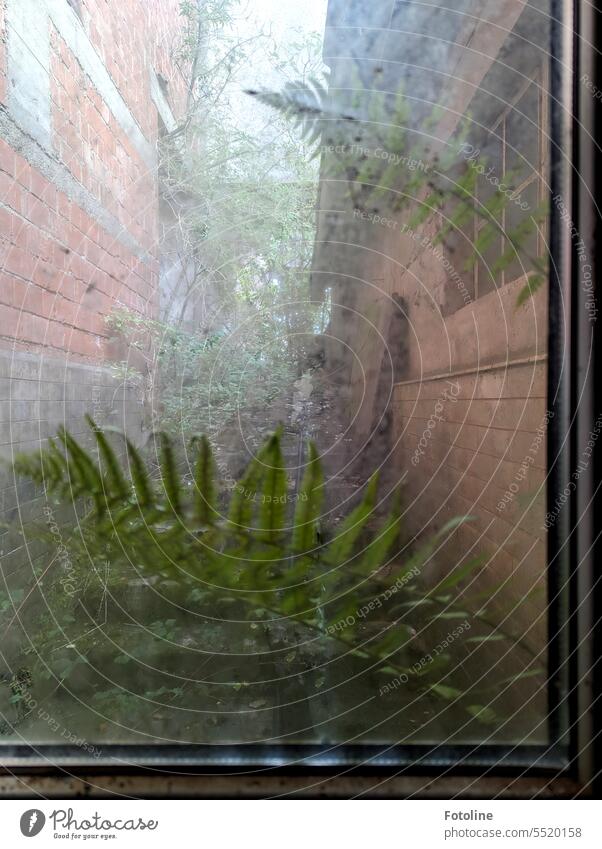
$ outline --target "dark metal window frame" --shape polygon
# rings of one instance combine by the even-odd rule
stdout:
[[[78,775],[123,777],[135,772],[153,776],[159,784],[174,775],[227,775],[268,780],[268,776],[309,776],[353,779],[371,776],[393,788],[396,780],[410,776],[467,776],[511,779],[519,788],[526,777],[540,782],[543,788],[558,779],[571,781],[571,787],[590,794],[595,773],[594,734],[590,720],[595,697],[591,680],[591,629],[595,621],[593,605],[593,544],[597,528],[592,525],[594,478],[590,472],[580,477],[570,511],[564,510],[549,534],[549,689],[550,745],[346,745],[325,747],[314,745],[104,745],[101,756],[93,759],[72,745],[0,745],[0,770],[18,777],[46,775],[57,779],[55,795],[70,795],[64,779]],[[550,424],[548,498],[551,504],[570,478],[581,437],[592,429],[594,376],[587,339],[594,325],[583,327],[585,296],[579,281],[574,245],[558,204],[551,203],[550,228],[551,255],[549,383],[549,403],[555,414]],[[590,78],[595,78],[596,49],[591,37],[596,11],[582,0],[551,0],[552,33],[550,78],[551,144],[551,196],[562,195],[595,263],[594,239],[597,222],[593,201],[585,195],[578,170],[593,179],[595,145],[594,122],[600,105],[587,91],[587,100],[578,79],[589,69]],[[576,521],[585,505],[591,505],[585,521]],[[47,784],[43,795],[52,795]]]

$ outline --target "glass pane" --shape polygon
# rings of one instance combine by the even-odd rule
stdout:
[[[146,13],[129,17],[93,0],[39,7],[31,0],[8,0],[0,49],[2,246],[0,387],[2,394],[2,586],[0,594],[2,742],[70,742],[93,757],[109,743],[289,744],[547,743],[546,530],[558,513],[546,513],[546,391],[549,0],[464,0],[455,3],[327,0],[208,0],[202,4],[154,0]]]
[[[541,138],[539,130],[542,92],[540,80],[536,80],[529,83],[527,89],[521,97],[513,103],[506,120],[506,141],[508,148],[506,163],[507,170],[515,177],[515,181],[521,181],[528,177],[533,171],[538,172],[539,168],[539,155],[541,144]]]

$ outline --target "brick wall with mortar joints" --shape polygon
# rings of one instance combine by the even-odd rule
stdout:
[[[97,242],[88,237],[94,234],[95,224],[80,211],[73,207],[73,216],[79,219],[87,234],[73,227],[66,234],[66,240],[53,243],[48,237],[48,230],[40,229],[12,209],[0,206],[0,222],[3,227],[3,236],[0,245],[3,267],[0,273],[0,338],[5,339],[5,347],[30,350],[42,347],[49,355],[53,352],[58,356],[68,352],[72,359],[98,359],[103,357],[109,334],[104,320],[116,303],[129,307],[141,313],[149,313],[153,301],[149,299],[146,282],[140,275],[138,262],[127,254],[119,244],[96,234]]]
[[[168,85],[168,98],[174,115],[182,115],[185,109],[187,96],[187,69],[183,63],[174,61],[174,55],[181,43],[183,20],[180,14],[180,0],[131,0],[127,3],[108,3],[104,0],[81,0],[81,25],[147,139],[154,144],[157,134],[156,112],[148,107],[151,101],[150,84],[150,66],[165,79]],[[6,102],[6,59],[5,0],[1,0],[0,9],[0,102]]]
[[[87,75],[56,29],[51,26],[51,97],[54,147],[59,157],[67,166],[75,178],[91,192],[145,250],[151,252],[156,250],[158,231],[158,198],[155,168],[150,169],[117,121]]]
[[[180,43],[182,23],[179,0],[132,0],[128,3],[116,4],[108,10],[106,0],[82,0],[81,4],[83,25],[91,41],[118,88],[126,100],[139,125],[148,139],[154,140],[157,132],[156,118],[148,108],[150,97],[148,63],[168,81],[170,103],[175,114],[181,114],[185,105],[187,88],[185,74],[173,61],[173,53]]]
[[[106,336],[104,320],[115,304],[146,313],[156,310],[159,266],[151,252],[144,259],[134,256],[66,195],[60,192],[4,142],[0,141],[0,220],[3,235],[0,244],[0,267],[3,271],[0,302],[4,307],[0,321],[0,338],[12,342],[17,349],[31,350],[37,347],[62,353],[68,350],[73,359],[98,359],[103,355]],[[157,181],[88,79],[84,90],[78,85],[84,75],[76,59],[50,23],[50,34],[53,42],[51,83],[57,152],[73,174],[96,197],[139,244],[157,253]],[[144,4],[134,3],[125,9],[92,2],[81,4],[83,26],[97,35],[101,27],[111,33],[128,24],[127,39],[122,32],[111,48],[92,38],[100,54],[114,70],[114,56],[121,49],[128,62],[137,64],[137,75],[113,73],[128,106],[134,113],[133,100],[138,104],[137,117],[151,141],[156,140],[157,114],[150,100],[150,64],[174,82],[169,98],[181,105],[185,98],[184,77],[171,61],[171,51],[179,39],[180,19],[176,0],[163,0]],[[0,48],[0,70],[5,66],[5,37]],[[93,144],[101,148],[100,155],[93,151]],[[67,142],[78,148],[79,158]]]
[[[0,337],[25,349],[42,346],[59,354],[68,352],[77,359],[102,357],[108,333],[104,320],[117,302],[142,313],[152,311],[157,284],[157,263],[146,264],[132,254],[63,194],[59,192],[21,157],[0,139],[0,302],[3,306],[0,319]]]

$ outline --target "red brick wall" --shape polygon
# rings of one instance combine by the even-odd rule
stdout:
[[[43,177],[0,138],[0,197],[4,206],[0,210],[0,227],[2,231],[2,270],[0,274],[0,336],[5,348],[13,345],[30,350],[42,348],[56,354],[69,353],[75,358],[97,359],[102,355],[105,333],[104,318],[118,301],[144,312],[156,285],[156,264],[146,266]]]
[[[156,170],[146,163],[56,29],[50,24],[51,61],[50,92],[54,155],[139,246],[145,257],[141,259],[11,148],[4,139],[0,143],[0,347],[69,354],[74,360],[102,360],[107,334],[104,318],[115,305],[124,305],[142,312],[152,312],[158,302],[158,199]],[[157,112],[150,95],[150,72],[153,67],[170,81],[170,104],[176,113],[183,100],[184,82],[169,58],[181,30],[177,0],[147,0],[115,3],[104,0],[81,0],[83,27],[148,143],[155,145],[158,125]],[[4,107],[6,97],[6,34],[3,26],[0,48],[0,96]],[[0,22],[4,23],[4,4],[0,4]]]
[[[158,303],[159,266],[157,173],[152,161],[158,130],[157,110],[151,96],[150,76],[153,69],[169,80],[168,100],[177,119],[185,93],[184,79],[169,59],[181,28],[178,0],[81,0],[82,23],[78,22],[64,0],[51,0],[52,15],[45,19],[46,0],[39,0],[40,19],[49,23],[33,34],[24,68],[26,84],[16,93],[34,105],[34,120],[50,127],[50,138],[21,123],[15,110],[11,58],[21,45],[22,35],[6,32],[22,11],[35,15],[38,7],[29,0],[0,0],[0,459],[9,462],[17,451],[33,451],[62,425],[82,440],[91,439],[83,414],[90,413],[99,424],[118,426],[133,440],[143,440],[143,408],[137,390],[115,378],[106,365],[110,355],[105,317],[121,304],[143,313],[152,313]],[[15,481],[8,465],[0,463],[0,549],[4,579],[11,590],[26,587],[34,564],[49,562],[48,545],[39,541],[37,527],[47,498],[28,481]],[[35,70],[43,68],[41,113],[36,103]],[[36,54],[36,47],[50,45],[50,58]],[[109,76],[91,62],[95,52]],[[30,68],[33,76],[30,102],[28,85]],[[66,21],[65,32],[51,21]]]
[[[413,209],[399,211],[395,191],[370,193],[362,217],[360,186],[341,182],[342,162],[325,157],[313,273],[314,288],[330,287],[333,312],[326,348],[327,369],[341,384],[338,401],[348,412],[349,432],[364,461],[366,476],[389,450],[382,470],[393,481],[403,480],[404,526],[410,537],[428,538],[454,516],[473,517],[453,534],[447,546],[433,557],[439,577],[475,555],[483,560],[471,590],[484,591],[488,614],[538,652],[546,639],[546,492],[546,448],[547,286],[517,309],[517,297],[527,281],[518,274],[490,293],[461,300],[450,266],[465,284],[471,282],[463,260],[441,241],[441,218],[434,216],[413,230]],[[545,16],[533,14],[521,0],[486,1],[475,17],[467,16],[454,37],[449,16],[450,36],[435,47],[432,32],[447,32],[443,18],[454,4],[434,4],[420,12],[397,3],[398,26],[379,43],[374,32],[386,33],[387,21],[373,22],[373,7],[365,3],[366,43],[359,28],[327,31],[325,54],[331,68],[330,87],[346,89],[352,62],[344,57],[369,53],[382,61],[380,86],[388,73],[395,74],[386,91],[396,91],[400,77],[409,76],[410,128],[424,85],[425,101],[440,104],[439,122],[429,139],[436,152],[454,153],[448,145],[462,115],[468,114],[478,127],[491,126],[490,103],[508,103],[538,62],[547,64]],[[403,194],[411,184],[398,165],[399,186],[389,174],[382,182]],[[538,117],[543,142],[548,134],[545,96]],[[452,313],[445,309],[448,294],[458,295],[458,310]],[[408,70],[413,56],[423,70],[414,78]],[[365,62],[365,80],[371,79],[372,63]],[[541,163],[541,181],[547,182],[547,168]],[[432,585],[432,564],[423,579]],[[351,146],[355,130],[344,140]],[[433,73],[423,71],[432,61]],[[432,165],[433,149],[425,159]]]

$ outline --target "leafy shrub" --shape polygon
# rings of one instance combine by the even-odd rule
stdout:
[[[294,360],[297,352],[287,353],[281,337],[282,332],[274,323],[258,320],[249,323],[242,333],[215,332],[210,334],[189,331],[165,322],[145,317],[124,309],[113,311],[107,320],[109,328],[126,342],[129,350],[140,354],[142,363],[130,355],[130,361],[114,362],[111,367],[116,377],[137,387],[142,392],[149,415],[148,429],[189,436],[200,430],[215,440],[241,410],[265,410],[278,397],[287,394],[295,378]]]

